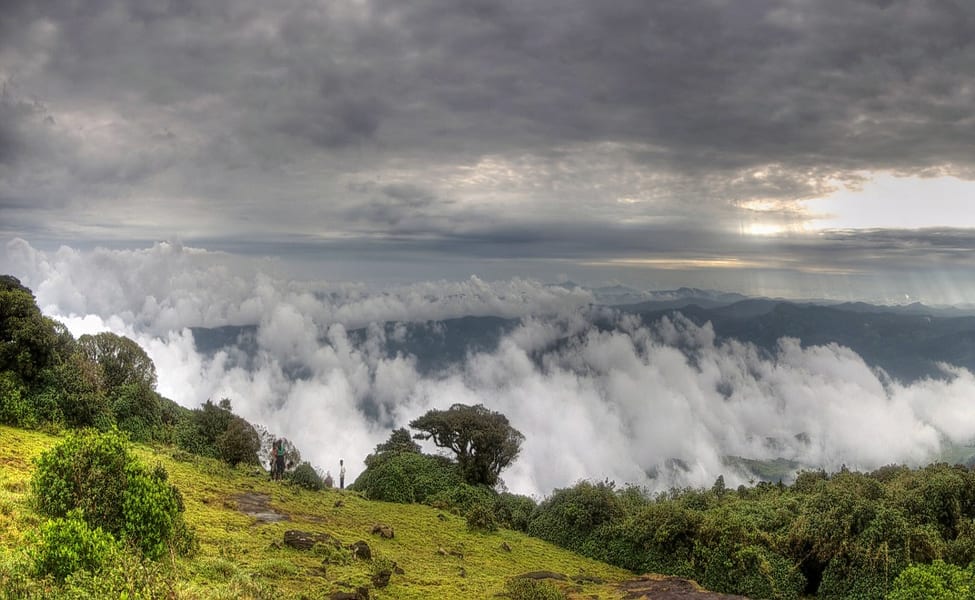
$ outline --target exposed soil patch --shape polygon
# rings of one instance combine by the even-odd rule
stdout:
[[[256,519],[257,524],[264,524],[291,520],[287,514],[279,512],[270,507],[269,502],[269,495],[260,493],[248,492],[233,497],[238,510],[243,513]]]
[[[637,600],[641,599],[654,600],[741,600],[747,598],[742,596],[710,592],[703,590],[696,584],[689,580],[675,577],[643,576],[638,578],[622,582],[618,587],[626,594],[622,597],[627,600]]]

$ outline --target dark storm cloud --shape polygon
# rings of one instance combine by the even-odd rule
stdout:
[[[60,27],[45,70],[65,88],[104,101],[120,92],[169,105],[211,92],[248,109],[237,118],[331,147],[380,135],[385,117],[394,121],[380,141],[402,147],[420,142],[422,150],[435,152],[439,140],[449,149],[469,145],[474,153],[595,140],[648,142],[669,149],[669,157],[706,165],[788,162],[866,167],[915,164],[918,143],[927,150],[927,162],[970,161],[972,91],[966,76],[975,64],[971,33],[975,25],[975,9],[965,2],[666,2],[464,2],[431,0],[409,2],[248,4],[171,2],[148,11],[141,2],[98,3],[81,10],[46,2],[23,11],[20,24],[27,27],[44,17]],[[21,35],[7,43],[25,43]]]
[[[733,236],[743,219],[802,220],[797,200],[823,194],[837,181],[855,181],[864,170],[973,176],[975,90],[968,75],[975,71],[975,6],[961,1],[918,2],[711,0],[652,2],[385,0],[350,2],[169,1],[149,4],[121,0],[86,3],[49,1],[13,4],[0,15],[0,78],[5,83],[0,112],[0,202],[67,209],[63,220],[76,228],[24,214],[23,232],[42,229],[80,239],[111,224],[120,236],[153,239],[176,233],[200,240],[238,236],[337,239],[350,246],[380,242],[481,256],[621,257],[638,252],[747,254],[750,242]],[[811,257],[851,243],[898,252],[873,237],[855,242],[805,239]],[[751,200],[773,204],[756,213]]]

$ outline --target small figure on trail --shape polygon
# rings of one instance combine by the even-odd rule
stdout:
[[[279,441],[275,439],[272,443],[272,447],[270,455],[269,466],[270,474],[272,480],[278,480],[277,462],[276,458],[278,453]]]
[[[334,481],[332,476],[330,472],[328,471],[327,470],[325,476],[323,480],[325,487],[330,488],[332,488],[334,484]]]
[[[339,488],[344,490],[344,482],[346,470],[345,471],[344,463],[342,459],[340,459],[339,483]]]
[[[278,440],[278,443],[275,454],[275,465],[277,473],[277,479],[279,480],[283,477],[285,470],[285,454],[286,450],[283,438],[282,440]]]

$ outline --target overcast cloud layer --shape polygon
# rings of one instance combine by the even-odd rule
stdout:
[[[686,283],[784,295],[797,285],[882,299],[921,294],[945,303],[970,294],[973,241],[964,188],[919,230],[909,231],[914,207],[929,200],[922,191],[881,201],[885,229],[818,231],[818,207],[813,199],[871,180],[877,173],[972,180],[974,153],[975,6],[963,0],[790,0],[570,1],[411,0],[303,1],[200,0],[60,2],[6,2],[0,16],[0,235],[52,249],[60,244],[141,248],[168,238],[238,255],[278,256],[294,271],[342,279],[417,280],[525,276],[550,280],[560,273],[593,281],[615,279],[664,286]],[[932,292],[934,272],[957,287]]]
[[[948,444],[969,444],[975,437],[975,378],[970,372],[946,366],[946,378],[903,385],[872,369],[851,350],[835,345],[802,348],[798,340],[785,338],[771,357],[738,342],[717,342],[713,330],[676,317],[647,328],[637,319],[592,306],[589,292],[542,285],[532,280],[427,282],[376,290],[360,286],[289,282],[254,269],[232,268],[224,255],[164,243],[141,251],[113,250],[81,251],[65,247],[51,254],[17,240],[6,245],[3,259],[34,292],[43,311],[64,321],[76,335],[108,330],[133,337],[146,349],[158,368],[160,393],[192,408],[209,399],[230,398],[238,414],[294,441],[308,460],[333,472],[342,457],[353,479],[363,467],[362,459],[395,428],[433,408],[479,403],[505,414],[526,437],[522,455],[502,476],[511,491],[540,496],[583,479],[611,479],[659,490],[675,486],[708,486],[721,474],[733,486],[753,477],[726,463],[729,456],[757,459],[786,458],[806,467],[871,469],[890,463],[922,464],[936,459]],[[520,325],[503,338],[496,351],[471,354],[447,372],[421,373],[413,356],[386,355],[386,336],[398,333],[375,325],[387,321],[425,322],[464,315],[498,315],[521,318]],[[229,346],[211,356],[198,351],[188,327],[257,324],[255,356],[244,359],[239,348]],[[612,331],[593,327],[593,317],[616,321]],[[348,331],[365,327],[368,334],[360,341]]]

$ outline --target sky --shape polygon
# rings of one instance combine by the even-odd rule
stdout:
[[[975,186],[975,89],[969,75],[975,68],[975,7],[961,0],[909,1],[689,0],[657,2],[378,0],[261,2],[257,0],[69,1],[6,2],[0,23],[0,237],[26,240],[37,248],[144,248],[165,240],[250,258],[275,257],[293,277],[399,283],[445,278],[576,280],[589,284],[616,282],[657,290],[688,284],[764,295],[961,303],[975,290],[970,266],[975,239],[975,211],[967,209]]]
[[[937,456],[946,442],[969,443],[975,436],[966,399],[975,395],[972,373],[947,367],[945,380],[900,384],[841,346],[807,347],[786,339],[774,357],[715,338],[708,328],[679,322],[650,329],[620,320],[612,333],[593,328],[593,296],[587,289],[544,285],[561,281],[662,290],[688,286],[775,297],[966,305],[975,301],[975,83],[975,5],[964,0],[701,0],[588,2],[576,0],[158,0],[12,0],[0,9],[0,272],[16,275],[34,291],[45,313],[65,321],[75,334],[107,330],[136,338],[158,365],[160,392],[186,406],[228,396],[240,414],[296,441],[313,463],[333,470],[342,456],[354,478],[364,456],[391,431],[427,410],[465,401],[505,412],[526,434],[526,451],[505,477],[513,490],[540,495],[588,476],[655,486],[708,484],[719,474],[736,483],[748,477],[727,471],[722,456],[788,457],[812,466],[918,464]],[[385,356],[380,321],[424,322],[468,315],[498,315],[522,320],[494,352],[470,355],[451,373],[420,374],[410,356]],[[197,352],[189,328],[257,324],[258,361],[246,370],[232,347],[212,357]],[[571,333],[573,344],[555,351],[544,343]],[[356,327],[371,332],[361,345],[347,335]]]

